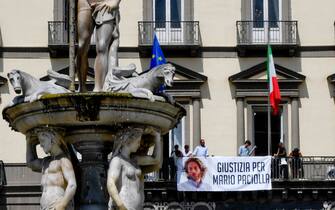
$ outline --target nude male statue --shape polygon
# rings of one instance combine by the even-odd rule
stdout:
[[[118,66],[118,57],[117,52],[119,44],[119,20],[120,22],[119,5],[121,0],[78,0],[78,40],[77,68],[79,83],[79,92],[87,92],[85,84],[87,76],[88,66],[88,52],[90,44],[90,41],[94,28],[96,28],[96,52],[97,54],[94,67],[95,71],[95,84],[94,91],[100,91],[102,90],[105,78],[109,69]]]
[[[64,153],[65,148],[65,144],[63,144],[61,135],[53,130],[47,129],[42,129],[37,131],[37,137],[39,142],[45,153],[49,153],[51,155],[44,158],[38,158],[36,151],[36,136],[34,139],[31,134],[27,136],[27,149],[26,158],[28,167],[34,171],[42,173],[41,183],[43,191],[40,202],[40,210],[73,210],[73,205],[72,200],[75,194],[77,186],[74,172],[72,164],[66,153]]]

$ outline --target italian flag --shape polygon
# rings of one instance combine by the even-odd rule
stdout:
[[[269,85],[269,97],[271,106],[273,110],[273,114],[276,115],[278,114],[279,108],[279,104],[281,100],[281,96],[280,91],[278,84],[278,80],[276,74],[273,58],[272,51],[270,45],[268,45],[267,56],[267,73]]]

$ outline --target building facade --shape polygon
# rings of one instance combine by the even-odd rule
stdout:
[[[278,197],[280,201],[284,199],[301,204],[304,199],[312,205],[318,205],[324,201],[334,201],[335,181],[326,176],[335,164],[335,143],[334,139],[335,117],[334,89],[335,81],[335,51],[334,12],[335,4],[333,0],[314,1],[294,0],[213,0],[209,1],[193,0],[130,0],[121,2],[120,7],[121,14],[119,59],[120,65],[135,63],[139,72],[149,69],[153,33],[156,33],[168,62],[176,66],[175,86],[167,91],[179,102],[185,106],[187,114],[178,126],[165,137],[164,156],[167,161],[175,143],[182,147],[187,144],[193,149],[198,145],[200,138],[205,138],[210,154],[216,156],[236,156],[238,147],[247,139],[257,146],[256,155],[267,155],[267,93],[266,66],[267,44],[271,44],[283,100],[280,105],[280,115],[272,117],[271,126],[271,154],[276,153],[277,143],[283,142],[288,152],[298,147],[306,159],[306,180],[273,181],[274,191],[269,192],[249,193],[256,200],[264,193],[270,203]],[[47,68],[62,72],[68,72],[69,9],[68,0],[3,0],[0,4],[0,77],[1,110],[16,96],[5,75],[12,69],[19,69],[27,72],[38,78],[45,78]],[[1,139],[0,158],[4,163],[7,181],[0,201],[9,206],[22,202],[34,209],[39,195],[38,178],[26,178],[38,176],[25,168],[25,141],[24,136],[11,130],[3,119],[0,123]],[[170,202],[182,200],[192,202],[200,202],[203,197],[199,194],[179,194],[172,196],[176,186],[167,173],[163,176],[164,184],[158,187],[156,182],[147,182],[147,198],[160,202],[166,199]],[[234,203],[243,200],[244,193],[216,193],[208,195],[209,207],[221,209],[220,204],[214,202],[232,200],[230,204],[233,209]],[[27,185],[26,197],[22,201],[12,198],[20,191],[16,187],[23,183]],[[91,77],[92,81],[95,52],[94,36],[91,41],[90,57]],[[160,193],[157,199],[155,193],[149,189],[157,189]]]

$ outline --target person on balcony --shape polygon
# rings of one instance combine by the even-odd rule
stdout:
[[[179,180],[178,178],[180,177],[178,172],[180,171],[181,174],[182,168],[182,159],[183,155],[181,151],[179,149],[179,145],[175,145],[174,148],[174,149],[171,153],[170,160],[171,178],[173,181],[176,177],[178,182]]]
[[[278,145],[278,149],[276,154],[274,154],[279,163],[279,173],[281,177],[281,178],[288,179],[288,168],[287,159],[286,161],[287,154],[286,149],[282,141]]]
[[[250,156],[251,148],[252,150],[251,146],[251,142],[248,140],[246,140],[243,145],[240,146],[239,149],[238,155],[241,156]]]
[[[302,154],[299,149],[300,148],[294,148],[294,149],[289,155],[290,159],[291,157],[290,167],[291,165],[292,174],[293,178],[303,178],[303,170],[302,161],[301,156],[302,158]]]
[[[208,149],[206,145],[205,144],[205,140],[203,139],[200,140],[200,145],[196,146],[196,147],[193,152],[193,156],[198,157],[207,157],[208,155]]]
[[[189,147],[189,145],[185,145],[184,148],[183,156],[186,157],[191,157],[192,156],[192,152]]]

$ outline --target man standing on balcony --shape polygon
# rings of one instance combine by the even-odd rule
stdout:
[[[96,50],[97,54],[94,67],[95,73],[95,84],[94,91],[102,91],[104,81],[109,68],[110,69],[118,65],[118,57],[117,52],[119,44],[119,20],[120,22],[119,5],[121,0],[78,0],[78,23],[77,27],[78,33],[78,43],[77,68],[79,83],[79,92],[86,92],[86,81],[88,69],[88,52],[90,45],[91,35],[96,27]]]
[[[205,147],[205,140],[203,139],[200,140],[200,145],[196,146],[195,150],[194,148],[193,156],[198,157],[207,157],[208,155],[208,149],[206,145]]]

